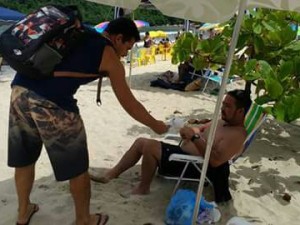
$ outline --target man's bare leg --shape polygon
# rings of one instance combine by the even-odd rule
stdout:
[[[142,195],[150,193],[150,185],[151,183],[157,168],[161,159],[161,143],[155,140],[149,140],[143,146],[142,152],[143,156],[141,168],[141,180],[139,184],[133,189],[132,194]]]
[[[38,210],[38,206],[31,203],[30,200],[30,195],[32,188],[34,180],[35,174],[35,164],[31,164],[31,165],[23,167],[15,168],[15,181],[16,189],[18,197],[18,217],[17,219],[18,223],[23,224],[27,223],[30,216],[33,212]]]
[[[119,162],[112,168],[105,173],[104,176],[100,177],[93,177],[92,179],[96,181],[104,183],[108,183],[111,180],[118,177],[120,174],[132,167],[137,163],[143,154],[144,149],[148,147],[145,146],[147,146],[154,141],[154,142],[158,142],[157,141],[149,139],[143,138],[137,138],[130,148],[123,156]]]
[[[90,180],[88,172],[86,172],[70,180],[70,190],[74,201],[75,207],[76,221],[76,225],[90,225],[97,224],[98,219],[96,215],[90,215],[90,203],[91,191]]]
[[[74,201],[75,207],[76,221],[76,225],[94,225],[98,224],[99,220],[99,216],[102,216],[102,218],[107,217],[107,215],[99,215],[93,214],[95,215],[90,215],[90,203],[91,191],[90,180],[88,172],[86,172],[70,180],[70,190]]]

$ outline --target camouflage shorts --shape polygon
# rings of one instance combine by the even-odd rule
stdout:
[[[44,144],[50,159],[56,179],[60,181],[67,180],[77,176],[88,170],[88,155],[85,129],[80,115],[76,113],[63,110],[54,103],[38,95],[31,91],[19,86],[15,86],[12,88],[9,119],[9,131],[8,154],[8,165],[12,167],[22,167],[30,165],[36,162],[41,152],[42,146]]]

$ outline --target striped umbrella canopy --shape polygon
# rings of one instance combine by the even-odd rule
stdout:
[[[203,31],[215,28],[219,26],[219,23],[206,23],[202,25],[199,29],[201,31]]]
[[[109,21],[105,21],[103,22],[102,22],[96,25],[95,28],[98,32],[102,33],[105,30],[109,23]],[[134,22],[138,28],[150,26],[150,24],[148,22],[140,20],[134,20]]]

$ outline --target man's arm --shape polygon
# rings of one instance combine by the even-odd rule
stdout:
[[[132,117],[143,124],[149,127],[154,131],[159,134],[167,132],[168,128],[166,124],[153,118],[139,101],[137,101],[127,84],[125,77],[125,72],[124,68],[115,52],[112,47],[106,46],[102,57],[102,61],[100,66],[99,71],[104,71],[108,72],[111,83],[112,88],[118,100],[127,113]]]

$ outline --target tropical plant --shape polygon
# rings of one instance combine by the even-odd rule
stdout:
[[[300,74],[300,41],[295,40],[297,31],[292,29],[293,24],[297,27],[300,20],[300,14],[291,12],[270,10],[266,9],[250,10],[245,16],[242,24],[231,70],[229,75],[238,75],[247,81],[245,89],[250,92],[250,88],[251,84],[255,84],[257,97],[255,100],[258,104],[264,105],[267,111],[280,121],[290,122],[300,117],[300,92],[299,88]],[[197,36],[190,33],[184,33],[177,41],[173,48],[172,63],[175,64],[183,62],[190,59],[196,69],[217,67],[215,66],[225,65],[225,63],[234,26],[235,18],[227,23],[221,25],[225,28],[221,33],[210,39],[204,40],[200,40]]]

